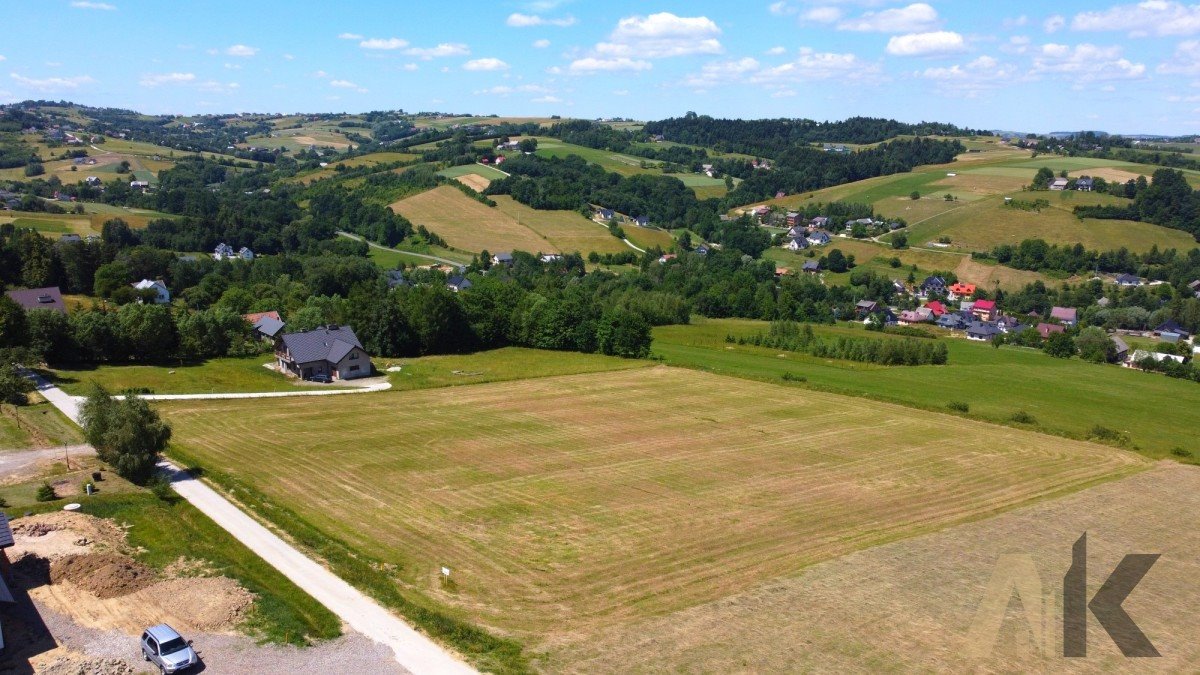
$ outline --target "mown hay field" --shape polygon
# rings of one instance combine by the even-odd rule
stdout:
[[[791,578],[808,566],[873,545],[975,519],[1143,469],[1148,461],[1131,453],[877,402],[667,367],[325,399],[176,402],[162,404],[180,454],[251,489],[388,568],[406,591],[540,650],[747,591],[768,580]],[[452,569],[452,586],[438,581],[441,566]]]
[[[608,253],[618,253],[631,250],[621,241],[610,234],[606,227],[586,218],[576,211],[554,210],[537,210],[515,201],[508,195],[499,195],[491,197],[497,204],[498,209],[551,242],[562,252],[580,252],[586,256],[589,252]],[[633,227],[626,227],[627,234],[630,229],[642,229]]]
[[[423,225],[443,238],[453,248],[476,252],[486,249],[490,252],[521,250],[533,253],[558,253],[559,248],[498,208],[492,208],[470,198],[454,187],[442,186],[391,204],[392,210],[402,215],[416,225]]]

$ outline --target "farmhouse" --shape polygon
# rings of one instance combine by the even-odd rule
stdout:
[[[513,262],[513,257],[511,253],[507,252],[498,252],[492,256],[492,263],[495,264],[511,265]]]
[[[868,300],[862,300],[855,305],[856,312],[859,317],[864,317],[879,310],[879,306],[877,302]]]
[[[1077,308],[1072,308],[1054,306],[1051,311],[1050,318],[1054,319],[1069,327],[1075,326],[1077,322]]]
[[[822,229],[827,227],[829,223],[829,217],[823,216],[817,216],[812,219],[809,223],[809,227],[816,229]]]
[[[1120,336],[1114,334],[1111,338],[1116,350],[1117,361],[1122,363],[1127,360],[1129,353],[1129,347]]]
[[[648,216],[639,216],[634,219],[635,224],[640,227],[650,227],[650,220]]]
[[[1171,334],[1184,339],[1190,337],[1189,332],[1185,329],[1173,319],[1169,319],[1155,328],[1153,332],[1161,337]]]
[[[1055,178],[1049,185],[1049,190],[1054,191],[1061,191],[1066,190],[1069,183],[1068,179],[1064,178]]]
[[[329,325],[309,331],[284,334],[276,345],[276,355],[280,371],[293,376],[309,379],[315,376],[327,376],[334,380],[347,380],[370,376],[372,369],[371,361],[352,329],[348,326]]]
[[[457,293],[463,290],[466,290],[472,287],[472,282],[464,276],[456,275],[447,279],[446,287],[453,292]]]
[[[236,255],[232,246],[225,243],[220,243],[215,247],[213,255],[214,260],[222,261],[223,260],[232,259]]]
[[[59,287],[45,287],[33,289],[6,291],[6,295],[27,311],[42,309],[46,309],[66,314],[67,312]]]
[[[611,209],[601,208],[596,211],[596,217],[600,220],[605,221],[612,220],[617,214]]]
[[[811,274],[815,274],[819,273],[819,262],[815,260],[809,260],[804,262],[801,268],[803,272]]]
[[[1075,190],[1090,192],[1094,190],[1094,181],[1091,177],[1083,176],[1075,181]]]
[[[161,279],[155,280],[144,279],[133,284],[132,287],[139,292],[151,291],[154,295],[153,300],[154,304],[166,304],[170,302],[171,296],[169,291]]]
[[[1140,278],[1135,275],[1129,274],[1123,274],[1116,276],[1114,281],[1118,286],[1129,287],[1133,287],[1140,286],[1142,283]]]

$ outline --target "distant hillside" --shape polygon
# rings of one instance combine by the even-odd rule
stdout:
[[[734,152],[767,157],[774,157],[794,146],[815,143],[836,143],[873,144],[903,135],[930,136],[949,136],[990,135],[990,132],[979,132],[944,123],[926,122],[910,124],[882,118],[855,117],[839,122],[820,122],[808,119],[767,119],[759,120],[719,119],[690,112],[683,117],[646,123],[644,133],[678,143],[710,147],[726,152]]]

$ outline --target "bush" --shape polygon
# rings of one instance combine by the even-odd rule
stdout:
[[[1173,456],[1184,458],[1189,458],[1193,457],[1193,453],[1189,450],[1178,447],[1173,447],[1170,452]]]
[[[1099,441],[1124,445],[1129,442],[1129,438],[1124,434],[1100,425],[1096,425],[1089,432],[1089,439]]]
[[[171,485],[170,481],[165,476],[157,474],[148,480],[147,486],[154,495],[162,501],[171,503],[176,501],[180,498]]]
[[[2,497],[0,497],[0,508],[7,508],[9,505],[6,499]]]
[[[786,372],[782,374],[781,379],[785,381],[792,382],[807,382],[807,377],[802,375],[797,375],[790,372]]]
[[[968,403],[959,401],[952,401],[947,404],[947,409],[957,412],[964,413],[968,413],[970,409]]]
[[[35,496],[36,500],[40,502],[45,502],[57,500],[58,496],[52,486],[48,483],[44,483],[38,487]]]
[[[1025,411],[1022,410],[1017,412],[1010,416],[1010,421],[1022,424],[1036,424],[1036,418]]]

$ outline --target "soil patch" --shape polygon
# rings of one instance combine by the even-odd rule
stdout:
[[[482,193],[490,184],[491,180],[475,174],[466,174],[455,178],[460,182],[466,185],[476,191]]]
[[[56,584],[68,581],[101,599],[128,595],[151,585],[155,579],[155,573],[149,568],[127,557],[114,554],[88,554],[69,555],[54,562],[51,566],[51,582]]]

